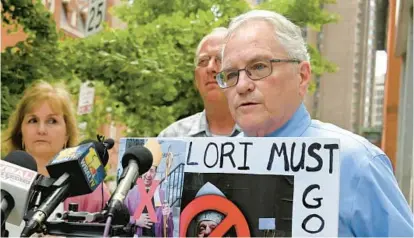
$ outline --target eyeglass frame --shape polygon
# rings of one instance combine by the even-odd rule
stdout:
[[[283,62],[290,63],[295,63],[300,64],[302,61],[298,59],[271,59],[269,60],[261,60],[264,61],[269,61],[270,63],[270,73],[267,75],[263,77],[257,79],[253,79],[248,75],[250,74],[246,73],[246,76],[250,79],[254,81],[260,80],[267,77],[271,75],[273,71],[273,67],[272,63],[279,63]],[[244,67],[245,68],[235,70],[234,72],[237,72],[237,79],[234,85],[230,86],[223,86],[218,79],[219,75],[224,72],[224,70],[217,73],[215,77],[216,80],[220,88],[224,89],[236,86],[239,80],[240,76],[240,72],[243,71],[247,72],[246,69],[251,63],[255,63],[256,62],[252,62],[248,64]],[[256,61],[259,62],[260,60]]]

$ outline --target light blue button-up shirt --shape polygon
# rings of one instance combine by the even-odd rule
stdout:
[[[282,127],[266,136],[269,137],[305,137],[340,138],[340,157],[341,161],[340,170],[340,196],[339,219],[339,227],[338,236],[342,237],[346,236],[405,237],[413,237],[413,214],[397,183],[393,174],[392,166],[388,157],[378,148],[362,137],[333,125],[315,120],[311,120],[310,115],[302,103],[291,119]]]

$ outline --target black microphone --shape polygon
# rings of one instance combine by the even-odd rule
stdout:
[[[18,226],[22,221],[23,216],[26,211],[33,184],[34,184],[37,174],[37,164],[33,157],[23,151],[16,150],[8,154],[4,159],[0,161],[1,181],[2,182],[1,195],[1,218],[2,235],[6,235],[3,230],[6,221]]]
[[[4,161],[11,163],[30,170],[35,171],[37,172],[38,168],[37,169],[37,164],[35,160],[31,155],[24,151],[20,150],[16,150],[11,152],[4,158]]]
[[[115,143],[115,141],[113,139],[109,138],[105,140],[104,141],[103,143],[104,145],[107,149],[108,150],[112,148],[113,148],[113,147]]]
[[[102,183],[106,175],[104,167],[108,161],[108,155],[106,147],[100,142],[91,142],[63,150],[56,155],[49,163],[46,167],[49,173],[51,178],[56,178],[56,180],[52,186],[55,187],[54,191],[48,196],[28,221],[21,234],[22,237],[28,237],[37,231],[43,224],[50,215],[62,201],[68,197],[87,194],[93,192],[101,182]]]
[[[147,172],[151,167],[153,162],[153,158],[152,154],[146,147],[140,146],[132,146],[126,150],[122,158],[122,166],[124,169],[123,175],[121,176],[119,184],[111,197],[109,201],[108,210],[108,216],[112,217],[116,214],[117,207],[121,206],[119,203],[123,204],[125,198],[128,192],[135,184],[139,176]]]

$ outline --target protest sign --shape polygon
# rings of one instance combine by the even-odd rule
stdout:
[[[339,194],[339,157],[340,147],[338,139],[316,138],[183,138],[179,140],[163,138],[158,140],[181,143],[180,151],[174,151],[177,147],[169,149],[175,153],[180,153],[180,162],[184,167],[183,181],[180,181],[182,188],[182,196],[179,196],[180,212],[179,229],[179,236],[184,237],[207,236],[258,237],[315,236],[337,236],[338,232]]]
[[[182,213],[186,213],[186,207],[204,196],[196,196],[201,192],[209,195],[220,194],[237,206],[249,225],[249,236],[337,236],[338,228],[339,193],[339,140],[335,139],[301,138],[211,138],[207,139],[192,139],[189,143],[189,151],[186,161],[182,208]],[[197,236],[203,228],[197,226],[202,220],[197,216],[191,224],[184,223],[181,216],[181,231],[180,235]],[[228,222],[237,224],[239,217],[227,211],[219,211],[220,219],[215,219],[223,222],[228,215],[236,219]],[[227,231],[229,236],[239,235],[237,229]],[[205,203],[203,209],[213,211],[215,207]],[[225,234],[214,234],[222,237]],[[215,225],[219,227],[220,223]]]

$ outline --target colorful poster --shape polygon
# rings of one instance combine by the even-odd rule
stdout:
[[[136,236],[143,237],[177,237],[179,234],[179,220],[184,172],[184,168],[187,146],[187,142],[178,140],[167,140],[152,138],[158,141],[161,147],[163,156],[160,160],[154,160],[152,166],[149,171],[138,178],[136,185],[130,190],[125,200],[125,204],[130,212],[131,221],[135,221],[138,227]],[[132,146],[139,145],[143,146],[149,138],[121,138],[120,143],[117,178],[121,176],[123,169],[121,165],[122,157],[126,150]]]
[[[173,213],[174,228],[172,236],[177,237],[258,237],[327,236],[334,237],[338,235],[339,189],[339,155],[340,149],[339,140],[322,138],[222,138],[207,138],[159,139],[164,153],[168,151],[178,157],[172,168],[184,168],[178,181],[165,187],[182,192],[175,197],[178,201],[172,205],[175,209]],[[145,144],[145,139],[130,139],[123,140],[124,148],[135,144]],[[169,156],[165,154],[155,177],[162,180],[165,169],[161,169],[163,162]],[[167,233],[152,232],[138,235],[162,237]],[[158,200],[155,190],[148,189],[146,194],[154,200]],[[136,182],[141,188],[141,192],[145,193],[145,174],[143,182]],[[133,200],[142,205],[139,196],[134,195]],[[144,204],[151,206],[148,198]],[[152,210],[152,217],[156,217],[156,212]],[[135,206],[131,199],[131,207]],[[164,186],[157,186],[162,190]],[[155,201],[152,206],[157,207]]]

